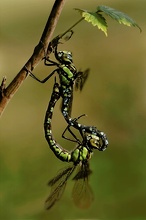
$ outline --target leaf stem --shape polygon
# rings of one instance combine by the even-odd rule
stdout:
[[[60,35],[58,36],[61,38],[67,33],[72,30],[75,26],[83,20],[85,19],[83,18],[80,19],[68,29],[66,31]]]

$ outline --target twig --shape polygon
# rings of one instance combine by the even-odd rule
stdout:
[[[26,70],[25,71],[26,67],[29,71],[32,71],[44,57],[44,51],[47,51],[48,45],[51,40],[52,36],[58,21],[60,15],[62,10],[65,3],[65,0],[56,0],[54,4],[51,12],[47,22],[40,40],[38,44],[35,48],[33,53],[29,60],[28,60],[24,66],[7,87],[8,88],[5,88],[6,80],[5,76],[2,81],[1,88],[0,93],[1,91],[0,98],[0,115],[1,115],[8,103],[13,96],[17,91],[27,76],[28,74]]]

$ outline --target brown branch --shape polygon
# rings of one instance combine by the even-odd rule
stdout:
[[[60,15],[62,10],[65,3],[65,0],[56,0],[54,4],[51,12],[47,22],[40,40],[38,44],[35,48],[33,53],[29,60],[28,60],[24,66],[8,86],[9,87],[5,88],[6,80],[5,76],[2,81],[2,83],[0,87],[0,115],[1,115],[8,103],[13,96],[17,91],[27,76],[28,74],[24,67],[25,67],[30,71],[32,71],[44,57],[44,50],[47,51],[48,45],[51,40],[52,36],[58,21]]]

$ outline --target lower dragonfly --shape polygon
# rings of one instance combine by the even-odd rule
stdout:
[[[84,136],[82,141],[76,138],[76,137],[70,129],[70,124],[67,128],[71,133],[76,140],[72,140],[77,143],[77,147],[70,152],[60,146],[56,141],[53,136],[52,131],[52,125],[51,121],[52,121],[54,107],[56,103],[60,97],[59,84],[55,82],[53,90],[49,104],[46,113],[44,125],[45,132],[45,136],[49,145],[51,149],[58,158],[62,161],[68,162],[72,162],[72,165],[62,170],[59,174],[49,181],[48,185],[52,188],[49,196],[46,201],[45,204],[46,209],[50,209],[62,196],[66,186],[67,181],[76,168],[77,167],[79,172],[75,175],[73,179],[75,182],[72,193],[73,200],[76,205],[80,208],[88,208],[91,204],[93,200],[93,194],[90,186],[88,183],[88,178],[91,173],[89,166],[89,160],[93,153],[93,149],[98,149],[99,151],[101,147],[100,143],[100,139],[98,136],[87,134]],[[73,120],[78,120],[81,116],[80,117]]]

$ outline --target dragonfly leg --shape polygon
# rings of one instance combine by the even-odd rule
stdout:
[[[62,134],[62,138],[63,138],[70,141],[79,143],[80,144],[81,144],[80,140],[79,140],[70,128],[71,127],[73,126],[69,125],[65,128],[65,129],[63,133]],[[71,139],[66,137],[65,135],[66,131],[69,131],[70,133],[74,138],[74,140]],[[84,116],[85,116],[87,115],[83,114],[78,117],[73,119],[73,122],[77,121],[79,119]],[[83,136],[81,132],[80,131],[81,136]]]
[[[28,70],[26,66],[24,67],[25,69],[29,74],[32,78],[41,83],[45,83],[58,69],[56,69],[46,77],[45,78],[41,80],[34,75],[30,70]]]

